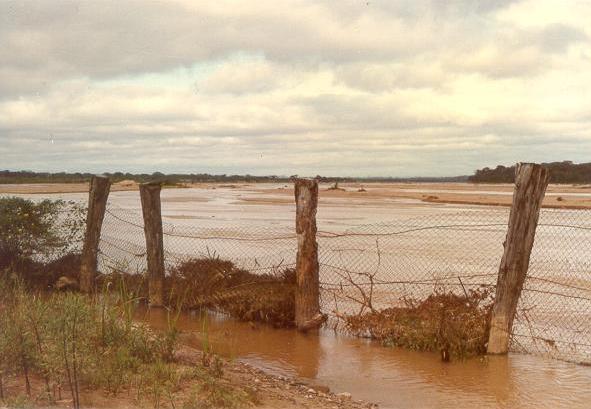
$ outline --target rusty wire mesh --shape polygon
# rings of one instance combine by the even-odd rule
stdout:
[[[423,299],[437,291],[463,293],[480,286],[495,286],[506,233],[509,208],[474,207],[466,210],[442,212],[388,223],[360,226],[341,232],[326,231],[320,223],[318,235],[322,311],[333,317],[362,313],[369,303],[375,310],[400,305],[407,299]],[[587,211],[544,210],[541,214],[529,272],[518,308],[511,345],[513,351],[543,354],[576,362],[591,362],[591,213]],[[283,269],[295,267],[297,239],[293,228],[243,225],[231,226],[226,222],[164,217],[163,238],[167,271],[188,259],[215,257],[231,261],[237,266],[256,274],[272,274]],[[116,271],[143,273],[146,269],[146,253],[141,210],[120,208],[110,203],[104,220],[99,252],[99,270],[103,272]]]

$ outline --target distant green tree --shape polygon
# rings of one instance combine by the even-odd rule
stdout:
[[[76,240],[80,238],[85,224],[84,217],[84,209],[80,206],[70,202],[45,200],[38,202],[15,197],[0,198],[0,254],[5,264],[7,258],[14,259],[22,259],[37,256],[49,256],[69,248]]]
[[[542,163],[542,165],[549,170],[550,176],[550,183],[579,184],[587,184],[591,183],[591,163],[584,163],[576,164],[571,161],[561,161],[563,162]],[[515,179],[515,166],[506,167],[499,164],[494,170],[487,167],[477,170],[468,180],[474,183],[513,183]]]

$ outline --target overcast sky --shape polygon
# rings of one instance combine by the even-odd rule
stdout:
[[[430,0],[386,1],[228,1],[114,2],[1,1],[0,9],[0,168],[52,171],[137,171],[376,176],[445,176],[471,173],[477,168],[524,161],[591,161],[591,1]]]

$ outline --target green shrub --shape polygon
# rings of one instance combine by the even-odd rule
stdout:
[[[56,254],[64,254],[75,239],[80,237],[84,224],[84,208],[73,202],[45,200],[38,202],[16,197],[0,198],[0,252],[4,255],[22,259],[38,256],[50,257]]]
[[[80,263],[80,256],[74,253],[80,251],[85,224],[85,211],[84,207],[74,202],[44,200],[40,202],[35,202],[20,198],[13,197],[9,198],[0,198],[0,276],[9,273],[19,276],[29,288],[44,289],[54,284],[58,277],[65,275],[73,278],[77,278]]]

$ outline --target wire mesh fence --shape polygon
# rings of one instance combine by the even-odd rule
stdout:
[[[321,296],[321,310],[337,322],[343,316],[355,316],[371,310],[405,306],[408,300],[422,300],[437,292],[463,294],[483,286],[495,287],[506,232],[509,208],[480,206],[458,211],[432,212],[416,217],[399,218],[396,222],[359,226],[343,231],[329,231],[320,222],[318,234]],[[511,342],[512,351],[541,354],[575,362],[591,363],[591,210],[542,209],[528,273],[517,309]],[[166,270],[168,275],[190,260],[221,259],[231,261],[235,267],[257,275],[275,276],[295,267],[297,240],[293,227],[244,223],[230,225],[229,221],[183,218],[173,212],[165,214],[163,229]],[[125,209],[110,201],[104,220],[99,251],[99,271],[106,273],[114,271],[138,274],[146,273],[146,245],[140,204]],[[50,263],[70,253],[79,253],[82,248],[81,230],[77,227],[83,219],[84,203],[67,202],[54,216],[62,229],[59,249],[34,255],[33,261]],[[2,239],[9,244],[11,231],[6,230]],[[63,263],[55,266],[58,270],[64,268]]]
[[[508,212],[502,208],[483,211],[466,211],[413,218],[393,224],[382,224],[357,227],[342,234],[319,236],[320,250],[321,278],[323,291],[322,304],[326,312],[338,315],[359,313],[370,304],[374,310],[397,305],[408,299],[424,299],[436,291],[462,294],[473,288],[493,285],[496,281],[498,262],[503,251],[502,244],[506,228]]]
[[[542,209],[528,272],[518,307],[512,334],[512,349],[516,351],[538,353],[575,362],[591,363],[591,210],[562,210]]]
[[[295,267],[295,250],[297,246],[295,232],[275,227],[255,227],[240,228],[225,226],[216,227],[212,226],[197,227],[193,224],[181,223],[174,223],[163,221],[163,240],[165,256],[165,266],[167,271],[181,263],[194,259],[218,258],[231,261],[238,267],[258,274],[273,273],[279,269]],[[146,271],[146,247],[141,213],[120,208],[111,204],[107,209],[104,219],[99,252],[99,271],[108,271],[117,265],[132,266],[134,271],[141,272]]]
[[[143,217],[140,213],[127,210],[111,205],[107,207],[103,223],[99,245],[98,262],[98,271],[105,273],[116,272],[125,272],[139,274],[144,274],[147,268],[146,253],[146,243],[144,234]]]
[[[377,310],[402,305],[410,299],[421,300],[436,292],[467,294],[470,290],[485,287],[494,288],[506,233],[509,208],[475,207],[460,211],[431,214],[388,223],[360,226],[341,232],[326,231],[320,224],[318,234],[321,295],[321,310],[336,321],[344,315],[359,315],[368,309]],[[575,362],[591,363],[591,212],[542,209],[528,275],[518,307],[511,343],[512,351],[542,354]],[[258,275],[272,275],[295,268],[297,241],[294,229],[274,226],[231,226],[213,221],[165,218],[162,229],[167,273],[190,260],[218,258],[231,261],[236,267]],[[110,203],[106,212],[100,244],[99,271],[123,271],[142,274],[146,269],[146,249],[141,211],[120,208]]]

